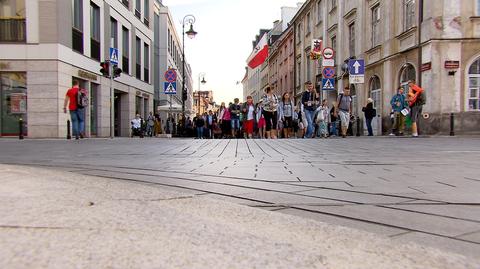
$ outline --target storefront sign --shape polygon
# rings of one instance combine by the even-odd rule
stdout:
[[[458,69],[459,67],[459,61],[445,61],[445,66],[443,66],[447,69]]]
[[[27,95],[24,93],[11,93],[10,98],[10,112],[13,114],[23,114],[27,112]]]
[[[421,69],[422,72],[426,71],[431,70],[431,62],[426,63],[422,64]]]
[[[78,76],[83,78],[95,81],[97,81],[97,76],[94,74],[81,70],[78,71]]]

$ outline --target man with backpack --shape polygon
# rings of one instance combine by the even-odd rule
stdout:
[[[426,96],[424,91],[422,88],[415,84],[415,80],[411,80],[408,84],[409,85],[408,100],[410,108],[411,108],[410,115],[411,120],[412,124],[412,137],[418,137],[418,127],[417,125],[419,117],[422,113],[422,108],[425,103],[426,105]]]
[[[302,102],[307,122],[308,122],[307,129],[305,136],[305,138],[310,138],[314,137],[314,131],[315,131],[313,119],[319,100],[319,99],[316,92],[312,82],[308,81],[306,83],[305,81],[306,90],[302,95]]]
[[[335,114],[335,116],[340,118],[341,122],[341,134],[344,139],[346,136],[350,121],[350,117],[352,110],[352,98],[350,95],[350,90],[348,86],[344,87],[344,92],[337,97],[337,104]]]
[[[78,80],[74,80],[72,88],[67,91],[63,107],[64,113],[67,113],[67,104],[69,109],[72,125],[72,133],[76,140],[85,137],[85,107],[88,106],[88,92],[84,89],[80,89]]]

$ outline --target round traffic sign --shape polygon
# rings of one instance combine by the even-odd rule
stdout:
[[[335,75],[335,69],[331,67],[325,67],[322,72],[324,78],[333,78]]]
[[[326,59],[333,59],[334,55],[335,55],[335,51],[330,47],[327,47],[323,49],[322,54],[325,60]]]
[[[177,77],[177,74],[175,70],[173,69],[168,69],[165,73],[165,79],[166,81],[171,83],[176,81]]]

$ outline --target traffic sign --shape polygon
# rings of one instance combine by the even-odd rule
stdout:
[[[322,90],[335,90],[335,79],[331,78],[323,78],[322,81]]]
[[[333,78],[335,75],[335,69],[331,67],[325,67],[322,72],[324,78]]]
[[[349,79],[349,83],[352,84],[363,84],[364,82],[365,64],[363,59],[352,59],[354,60],[349,60],[349,65],[348,63],[349,69],[349,75],[350,73]]]
[[[168,69],[165,73],[165,80],[168,82],[173,83],[171,82],[176,82],[177,76],[177,74],[175,70],[173,69]]]
[[[164,94],[175,94],[177,93],[176,88],[176,82],[164,82]]]
[[[352,59],[354,60],[349,60],[349,74],[352,75],[364,75],[365,71],[365,67],[364,60],[360,60]]]
[[[326,59],[333,59],[335,54],[335,53],[334,49],[330,47],[326,47],[325,49],[324,47],[322,54],[323,54],[323,58]]]
[[[118,49],[116,48],[110,48],[110,62],[113,64],[118,65],[119,58]]]
[[[322,64],[323,67],[334,67],[335,65],[335,60],[333,59],[323,59]]]

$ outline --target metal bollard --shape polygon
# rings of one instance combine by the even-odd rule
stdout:
[[[357,124],[356,128],[357,126],[356,130],[357,128],[356,136],[359,137],[360,135],[360,125],[361,121],[359,116],[357,116]]]
[[[69,141],[72,137],[71,136],[71,124],[70,120],[67,120],[67,138]]]
[[[450,136],[455,136],[454,127],[454,115],[453,111],[450,115]]]
[[[23,140],[24,138],[23,124],[23,120],[21,117],[19,120],[19,140]]]

